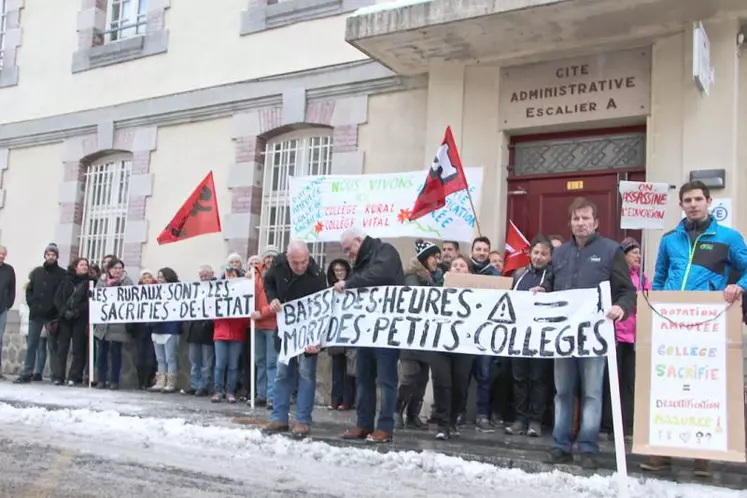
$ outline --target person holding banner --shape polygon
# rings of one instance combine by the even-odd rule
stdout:
[[[108,387],[113,390],[118,390],[122,366],[122,353],[123,343],[131,341],[126,324],[113,323],[111,324],[99,324],[94,326],[94,333],[98,347],[98,356],[96,362],[98,373],[97,389],[103,389]],[[124,262],[116,258],[111,258],[97,286],[108,287],[129,286],[134,285],[132,281],[124,272]],[[111,351],[111,372],[109,372],[109,355]]]
[[[577,198],[570,204],[569,215],[572,238],[555,250],[552,256],[554,275],[554,291],[597,288],[601,282],[610,281],[613,306],[605,312],[607,318],[616,322],[625,319],[636,304],[636,290],[631,280],[624,254],[618,242],[599,236],[598,231],[599,223],[597,205],[584,198]],[[572,446],[572,429],[574,414],[574,402],[579,382],[581,389],[581,427],[576,439],[581,456],[581,467],[592,471],[598,467],[596,456],[599,450],[598,444],[602,413],[603,393],[603,383],[607,359],[603,357],[592,357],[555,359],[554,376],[556,388],[555,407],[555,419],[553,431],[554,447],[551,451],[547,462],[552,464],[573,463]]]
[[[738,301],[747,289],[747,246],[741,234],[737,231],[719,224],[709,212],[712,200],[709,188],[702,181],[692,181],[682,185],[679,191],[679,204],[686,216],[675,229],[665,234],[661,239],[657,256],[653,286],[653,291],[712,291],[723,292],[724,299],[728,304]],[[652,471],[667,470],[671,468],[671,457],[653,456],[640,466],[643,470]],[[711,476],[710,461],[695,459],[693,472],[698,477],[707,477]],[[730,278],[735,272],[743,275],[734,283],[729,283]]]
[[[427,352],[412,350],[404,350],[400,352],[399,365],[399,383],[395,416],[395,428],[400,429],[408,428],[419,429],[427,429],[427,425],[422,422],[419,416],[428,382],[430,369],[428,363],[431,355]],[[419,238],[415,243],[416,257],[411,260],[408,268],[405,273],[405,285],[426,287],[443,286],[443,273],[438,266],[438,258],[441,252],[438,246]],[[406,424],[404,415],[406,410]]]
[[[179,392],[183,395],[194,395],[198,397],[204,397],[208,395],[211,377],[214,370],[215,355],[213,338],[214,334],[214,320],[197,320],[186,322],[184,327],[186,339],[188,346],[188,356],[190,364],[190,387]],[[215,280],[214,269],[209,265],[202,265],[198,271],[198,278],[202,282]]]
[[[511,358],[514,400],[517,417],[513,424],[505,428],[505,433],[511,435],[527,435],[531,437],[540,437],[542,433],[542,419],[546,409],[548,384],[547,377],[551,364],[548,360],[532,358]],[[515,271],[512,276],[513,280],[512,290],[517,290],[535,292],[552,292],[554,279],[552,268],[550,264],[552,249],[551,241],[543,236],[537,236],[530,242],[530,265]]]
[[[391,348],[361,348],[358,352],[356,366],[356,378],[357,400],[356,405],[357,423],[355,428],[347,430],[343,435],[343,439],[365,439],[370,442],[379,443],[391,442],[393,433],[398,381],[398,366],[399,350]],[[366,235],[358,228],[352,227],[343,232],[341,236],[342,249],[348,259],[354,262],[351,274],[347,279],[336,283],[334,287],[336,292],[344,293],[346,289],[381,286],[403,286],[405,281],[400,255],[392,245]],[[376,408],[376,391],[377,383],[380,390],[381,400],[378,422],[375,426]]]
[[[211,399],[212,403],[218,403],[225,399],[231,404],[236,403],[236,392],[239,375],[239,362],[247,337],[247,330],[251,323],[251,319],[243,318],[228,318],[226,319],[214,320],[214,331],[213,335],[215,354],[214,389],[214,393]],[[224,278],[228,280],[239,278],[241,270],[233,266],[227,266],[224,271]]]
[[[70,386],[82,385],[83,379],[83,370],[86,362],[88,345],[88,296],[90,279],[89,274],[88,260],[84,258],[75,258],[68,267],[68,273],[58,288],[54,298],[59,318],[58,332],[49,340],[56,342],[55,354],[51,356],[52,377],[54,385],[63,385],[67,376]],[[68,374],[67,369],[68,359],[71,343],[72,343],[72,363]]]
[[[255,310],[250,317],[255,320],[255,367],[257,372],[256,387],[257,395],[256,406],[266,406],[268,410],[273,408],[274,387],[277,368],[277,361],[278,353],[276,346],[278,336],[276,314],[268,302],[264,288],[263,275],[266,271],[264,264],[259,256],[252,256],[249,260],[249,270],[247,277],[255,279]],[[257,273],[252,277],[252,269]],[[251,396],[247,403],[251,404]]]
[[[318,348],[314,346],[308,348],[302,356],[293,358],[286,365],[279,361],[275,381],[274,404],[270,422],[263,429],[269,434],[289,431],[289,417],[291,398],[297,386],[298,390],[295,423],[292,433],[293,437],[302,438],[309,434],[312,421],[312,414],[315,398],[317,358]],[[327,288],[324,273],[310,255],[307,244],[299,240],[292,240],[285,254],[277,256],[272,267],[267,270],[263,279],[265,293],[272,309],[277,313],[282,311],[282,304],[313,294]]]
[[[446,440],[460,435],[457,425],[457,419],[467,399],[467,392],[466,388],[475,358],[471,355],[458,353],[435,352],[430,356],[430,364],[432,375],[434,403],[433,418],[438,427],[435,439],[440,440]],[[459,254],[452,259],[450,270],[455,273],[470,274],[470,269],[468,260]]]
[[[179,370],[178,359],[178,348],[183,322],[175,321],[152,322],[151,328],[157,363],[156,383],[150,390],[165,393],[174,393]],[[157,277],[159,284],[180,282],[178,276],[173,269],[166,267],[159,270]]]
[[[357,352],[356,348],[333,348],[325,350],[332,360],[332,384],[330,409],[335,410],[347,411],[355,405],[355,378],[353,366]],[[351,267],[347,260],[339,258],[330,262],[327,272],[327,282],[331,288],[337,281],[344,281],[350,273]]]

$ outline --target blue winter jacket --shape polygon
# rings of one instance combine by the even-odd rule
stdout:
[[[731,273],[736,271],[743,276],[736,283],[747,291],[747,246],[741,234],[735,230],[718,224],[712,217],[710,225],[692,244],[686,229],[684,220],[673,230],[667,233],[662,237],[656,262],[655,277],[652,286],[653,290],[698,291],[721,291],[726,288]]]

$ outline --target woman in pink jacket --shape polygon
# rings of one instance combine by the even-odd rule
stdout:
[[[616,339],[616,348],[624,432],[626,437],[632,436],[634,405],[635,366],[636,316],[636,311],[633,311],[625,321],[615,323]],[[638,291],[651,290],[651,283],[647,276],[643,273],[643,281],[641,281],[641,252],[639,243],[633,237],[626,237],[621,244],[621,248],[625,254],[631,280]]]

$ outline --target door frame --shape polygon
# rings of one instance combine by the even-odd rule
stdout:
[[[513,195],[520,195],[511,193],[517,191],[523,181],[558,179],[573,177],[589,177],[616,174],[638,175],[643,174],[645,179],[646,165],[610,170],[601,170],[549,173],[517,176],[512,173],[515,163],[515,145],[521,143],[589,137],[599,137],[629,133],[647,133],[646,124],[617,127],[584,129],[526,135],[511,136],[509,142],[509,159],[507,167],[506,187],[507,191],[506,217],[505,222],[507,227],[511,212],[510,207]],[[641,231],[635,230],[623,230],[618,227],[617,231],[619,235],[626,235],[636,236],[640,242]],[[620,208],[620,200],[618,194],[617,212]]]

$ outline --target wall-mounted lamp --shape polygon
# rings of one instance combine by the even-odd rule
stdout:
[[[713,169],[711,170],[695,170],[690,172],[690,181],[701,181],[708,187],[712,189],[722,189],[726,187],[725,176],[725,169]]]

